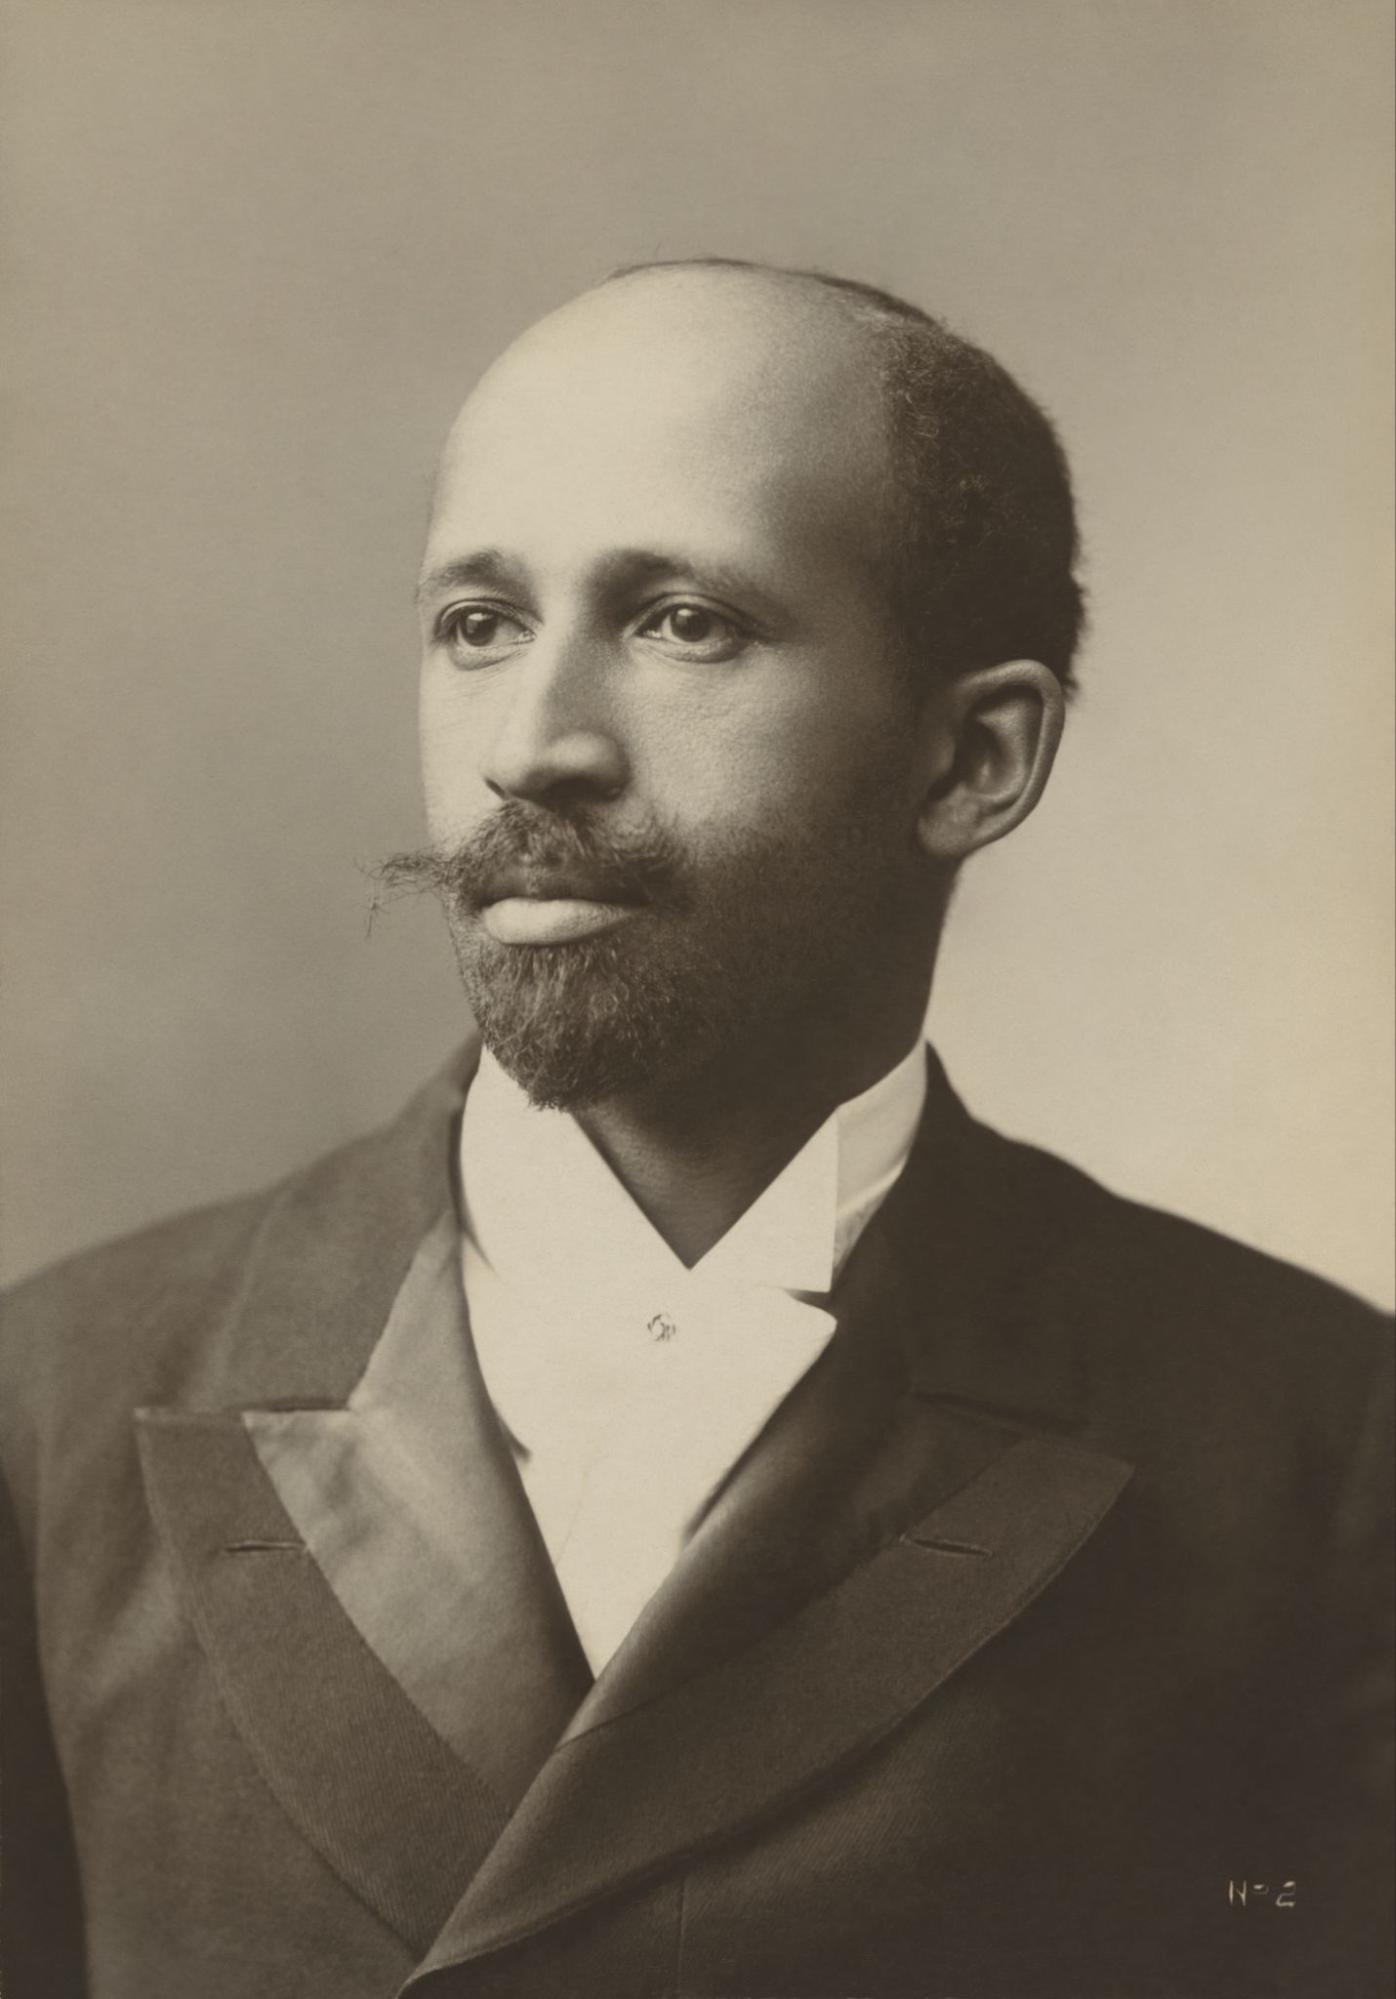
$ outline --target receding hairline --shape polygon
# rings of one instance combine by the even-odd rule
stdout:
[[[646,280],[656,289],[695,278],[716,277],[757,298],[793,300],[808,310],[768,324],[770,343],[777,350],[806,336],[815,340],[844,337],[843,352],[856,369],[867,368],[871,383],[880,388],[882,349],[892,313],[859,308],[849,294],[858,293],[895,303],[891,296],[828,274],[715,256],[686,258],[619,266],[527,326],[488,365],[466,394],[449,431],[445,449],[482,390],[534,349],[540,337],[546,343],[564,339],[579,310],[584,321],[591,316],[588,309],[610,294]],[[939,324],[913,307],[904,307],[904,314],[914,314],[918,324],[939,332]]]
[[[588,289],[595,293],[615,284],[647,278],[657,279],[688,274],[722,274],[734,280],[803,292],[842,310],[845,317],[866,324],[869,319],[896,320],[950,333],[943,323],[913,303],[884,288],[813,267],[798,267],[716,255],[705,255],[631,263],[615,267]]]
[[[944,322],[913,303],[876,285],[812,267],[797,267],[715,255],[706,255],[627,264],[616,267],[577,297],[584,300],[630,284],[677,282],[694,278],[712,278],[772,299],[782,296],[810,308],[814,323],[851,333],[875,376],[887,366],[897,334],[916,336],[925,347],[948,349],[973,347]]]
[[[448,433],[437,472],[437,495],[455,443],[481,398],[510,376],[516,365],[529,366],[535,352],[562,356],[567,366],[574,351],[568,339],[579,309],[583,324],[606,296],[647,279],[656,290],[709,276],[728,281],[752,298],[793,300],[801,310],[748,321],[747,336],[755,336],[752,351],[765,355],[761,366],[795,383],[820,354],[847,372],[845,380],[856,388],[860,377],[870,393],[866,415],[884,455],[888,444],[882,344],[887,331],[886,316],[874,327],[865,314],[852,313],[838,293],[852,283],[823,274],[720,257],[696,257],[618,267],[527,326],[488,366],[464,399]],[[699,346],[708,353],[706,328]],[[621,328],[630,315],[621,310]]]

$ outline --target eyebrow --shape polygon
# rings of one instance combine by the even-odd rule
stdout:
[[[423,573],[416,587],[415,600],[419,607],[432,597],[455,588],[468,586],[497,587],[515,580],[515,566],[498,549],[486,548],[441,564]]]
[[[662,575],[691,577],[700,585],[741,598],[776,619],[788,618],[790,612],[762,587],[749,572],[701,556],[674,551],[633,548],[613,551],[597,563],[597,579],[604,589],[637,584]],[[496,548],[484,548],[434,566],[423,574],[415,591],[418,606],[444,592],[461,587],[497,588],[515,586],[528,567],[524,561]]]

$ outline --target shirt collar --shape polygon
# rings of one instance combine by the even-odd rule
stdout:
[[[467,1098],[459,1142],[467,1228],[475,1247],[503,1281],[533,1286],[564,1282],[575,1292],[623,1294],[697,1283],[724,1288],[763,1286],[818,1295],[828,1293],[860,1230],[906,1164],[926,1095],[926,1056],[919,1039],[906,1056],[867,1090],[839,1106],[734,1225],[691,1270],[684,1267],[568,1113],[537,1109],[486,1050]]]

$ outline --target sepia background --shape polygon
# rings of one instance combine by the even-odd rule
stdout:
[[[526,322],[620,262],[708,251],[818,265],[901,290],[995,350],[1055,414],[1074,457],[1094,622],[1057,780],[1036,820],[972,867],[953,916],[930,1025],[955,1080],[981,1116],[1060,1151],[1120,1189],[1205,1220],[1383,1299],[1392,1296],[1389,56],[1386,0],[85,0],[8,0],[0,93],[5,414],[0,950],[0,1265],[11,1278],[80,1245],[275,1176],[387,1115],[460,1038],[462,1009],[437,912],[399,904],[368,928],[364,862],[417,839],[412,588],[437,442],[472,374]]]

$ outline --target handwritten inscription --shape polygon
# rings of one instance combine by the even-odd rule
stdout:
[[[1276,1884],[1233,1880],[1227,1882],[1227,1899],[1231,1906],[1241,1908],[1256,1906],[1290,1909],[1296,1907],[1297,1887],[1293,1879]]]

